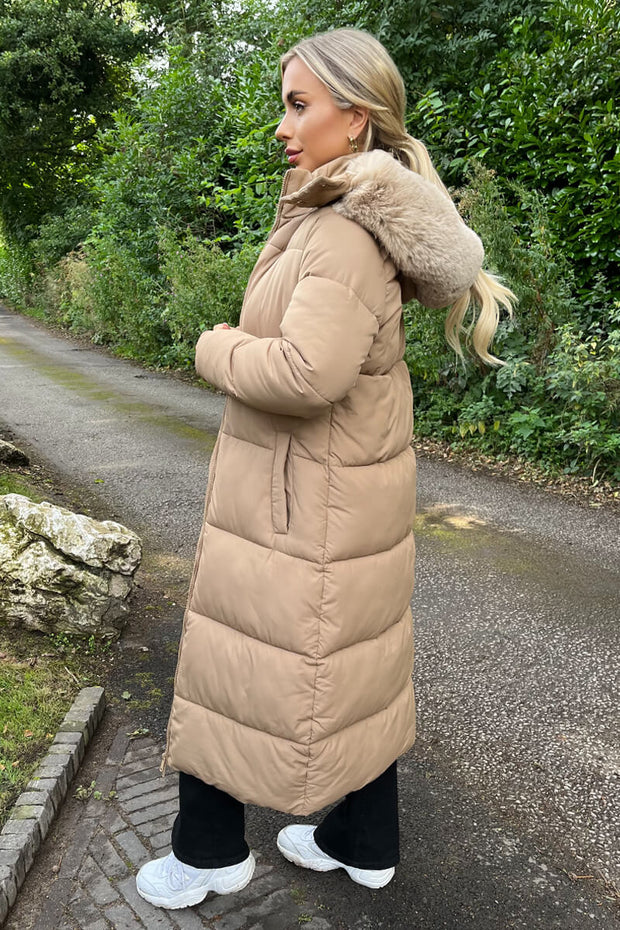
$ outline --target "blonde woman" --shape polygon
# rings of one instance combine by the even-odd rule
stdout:
[[[157,906],[176,908],[199,903],[210,890],[226,894],[243,888],[252,878],[255,863],[244,838],[244,804],[253,803],[304,817],[339,801],[317,826],[294,824],[278,834],[278,849],[292,862],[321,872],[341,868],[357,883],[376,889],[389,883],[399,859],[396,760],[414,742],[413,647],[410,601],[413,587],[415,478],[410,381],[404,361],[403,301],[414,298],[431,307],[450,307],[446,334],[456,349],[466,308],[478,306],[471,344],[487,363],[500,305],[509,303],[509,292],[481,270],[481,241],[461,221],[422,144],[407,135],[404,127],[405,97],[402,79],[385,49],[367,33],[339,30],[304,40],[281,59],[284,116],[276,131],[289,163],[273,228],[248,285],[238,329],[222,324],[201,335],[196,352],[196,371],[229,396],[211,463],[204,518],[185,618],[163,764],[179,771],[180,806],[169,856],[143,865],[136,882],[140,894]]]

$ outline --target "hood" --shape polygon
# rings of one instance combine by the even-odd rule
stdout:
[[[365,228],[379,243],[393,262],[399,274],[404,301],[415,298],[428,307],[445,307],[466,293],[474,282],[480,270],[484,254],[481,240],[462,220],[453,202],[434,185],[404,166],[387,152],[379,150],[337,158],[312,173],[294,168],[290,186],[298,188],[282,198],[287,205],[303,207],[319,207],[331,204],[335,211]]]

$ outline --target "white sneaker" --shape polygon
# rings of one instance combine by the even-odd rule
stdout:
[[[383,887],[389,883],[395,874],[395,867],[381,870],[356,868],[347,865],[329,856],[320,849],[314,841],[315,826],[300,824],[295,824],[285,827],[277,836],[277,847],[286,859],[302,867],[322,872],[343,868],[354,882],[375,889]]]
[[[238,891],[245,887],[252,878],[256,863],[251,853],[245,861],[235,865],[212,869],[198,869],[182,863],[171,852],[168,856],[151,861],[141,867],[136,878],[136,885],[138,893],[153,905],[168,909],[188,907],[200,903],[211,890],[219,894],[227,894]]]

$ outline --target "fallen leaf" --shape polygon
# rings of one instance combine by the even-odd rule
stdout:
[[[131,697],[131,693],[127,691],[125,691],[121,694],[121,698],[124,700],[129,700]]]
[[[127,733],[127,736],[131,739],[136,739],[142,736],[149,735],[151,731],[146,727],[141,727],[131,732]]]
[[[23,732],[23,736],[26,738],[30,738],[34,735],[33,732],[33,731],[27,729]]]

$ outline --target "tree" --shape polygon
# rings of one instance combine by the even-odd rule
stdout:
[[[0,0],[0,217],[5,236],[20,245],[36,237],[38,225],[46,214],[58,213],[80,200],[84,180],[97,157],[97,135],[131,85],[131,62],[147,45],[148,33],[123,19],[121,3],[108,0]]]

